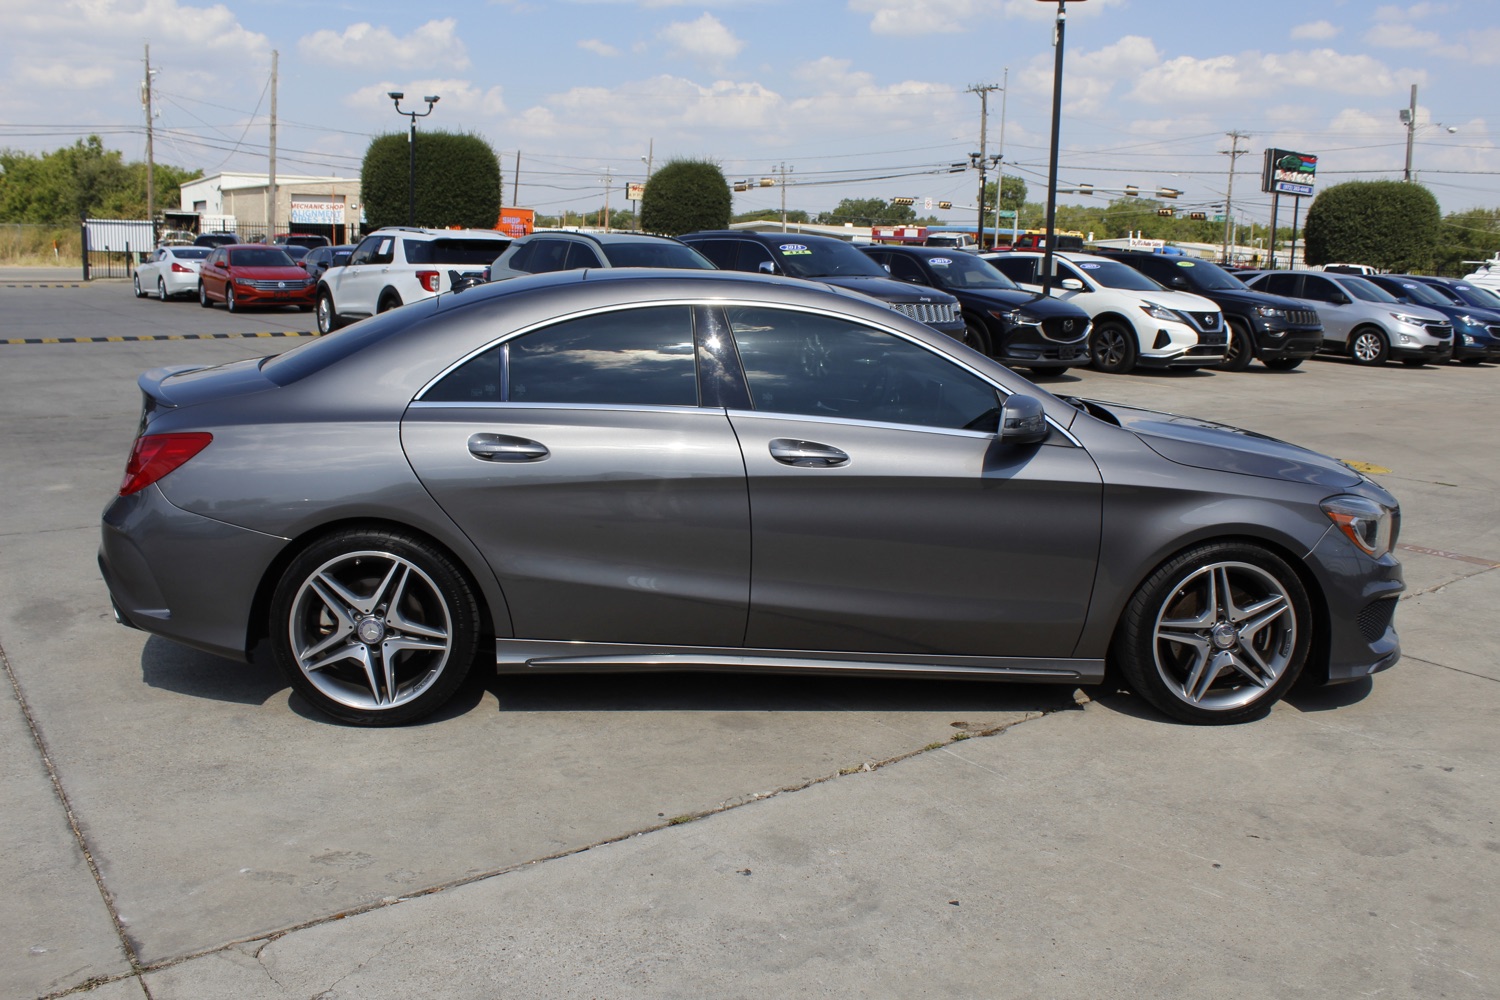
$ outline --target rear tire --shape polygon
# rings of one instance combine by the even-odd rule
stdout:
[[[335,310],[331,295],[326,289],[319,293],[316,305],[317,326],[320,333],[325,335],[333,332],[343,325]]]
[[[1115,321],[1106,321],[1095,325],[1090,340],[1091,361],[1090,366],[1100,372],[1123,374],[1135,368],[1137,355],[1136,338],[1133,329],[1123,323]]]
[[[206,290],[206,286],[200,280],[199,291],[199,300],[200,306],[207,309],[212,308],[213,304],[209,298]]]
[[[275,657],[295,690],[321,711],[337,719],[360,726],[395,726],[428,715],[450,699],[463,681],[478,655],[482,617],[476,598],[462,571],[450,556],[415,535],[393,530],[347,529],[315,542],[292,562],[280,580],[271,608],[270,634]]]
[[[146,293],[142,288],[138,273],[133,276],[133,290],[136,298],[140,298],[145,297]]]
[[[1385,335],[1379,330],[1373,327],[1361,327],[1352,333],[1349,340],[1348,353],[1354,363],[1369,366],[1383,365],[1389,357],[1389,348]]]
[[[377,313],[383,313],[398,308],[403,304],[400,298],[392,292],[380,298],[377,308]]]
[[[1142,583],[1123,613],[1111,649],[1112,657],[1135,692],[1168,715],[1185,722],[1204,724],[1236,723],[1263,713],[1294,684],[1307,659],[1312,629],[1311,606],[1300,578],[1282,558],[1254,544],[1216,541],[1198,546],[1169,560]]]
[[[157,285],[157,297],[159,301],[166,302],[169,297],[166,291],[163,278],[158,278]]]

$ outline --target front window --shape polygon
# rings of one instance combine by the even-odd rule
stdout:
[[[1337,282],[1351,297],[1371,302],[1394,303],[1400,301],[1383,289],[1366,279],[1357,277],[1346,277]]]
[[[992,386],[937,353],[889,333],[837,318],[766,306],[734,306],[726,310],[756,411],[961,429],[994,431],[999,396]]]
[[[1073,262],[1081,270],[1096,284],[1111,288],[1135,291],[1162,291],[1164,286],[1129,266],[1110,260],[1089,260]]]
[[[860,276],[887,277],[885,271],[863,252],[842,241],[799,238],[794,234],[789,234],[771,245],[771,254],[784,273],[795,277],[806,278]]]
[[[1016,290],[1016,283],[989,263],[971,254],[956,254],[927,257],[927,264],[937,278],[940,287],[961,290]]]
[[[243,248],[229,251],[229,264],[238,267],[290,267],[295,266],[291,257],[282,248],[265,247],[263,248]]]
[[[609,243],[602,246],[605,256],[613,267],[639,267],[705,269],[715,269],[714,264],[702,254],[690,247],[676,242],[659,241]]]
[[[1243,283],[1216,264],[1208,261],[1175,261],[1173,266],[1183,272],[1188,281],[1199,290],[1213,291],[1217,290],[1234,291],[1242,291],[1245,287]]]

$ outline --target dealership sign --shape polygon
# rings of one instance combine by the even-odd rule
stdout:
[[[1281,193],[1303,196],[1313,196],[1317,160],[1316,156],[1280,149],[1265,149],[1261,191],[1274,194]]]

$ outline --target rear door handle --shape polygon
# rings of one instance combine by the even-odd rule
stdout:
[[[550,453],[546,447],[537,441],[506,435],[483,433],[475,433],[469,437],[467,444],[469,452],[476,457],[488,461],[513,462],[534,461],[548,457]]]
[[[800,467],[813,468],[828,468],[846,465],[849,461],[848,454],[837,448],[820,443],[790,439],[774,439],[769,444],[770,453],[774,459],[784,464]]]

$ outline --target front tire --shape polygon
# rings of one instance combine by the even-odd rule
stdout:
[[[1389,348],[1385,335],[1380,331],[1372,327],[1364,327],[1352,332],[1349,343],[1349,355],[1356,364],[1371,366],[1383,365],[1389,357]]]
[[[339,720],[362,726],[398,725],[425,716],[447,702],[462,683],[478,653],[482,617],[473,591],[453,559],[416,535],[388,530],[348,529],[318,540],[291,563],[278,585],[271,609],[271,639],[277,661],[295,690],[318,709]]]
[[[1254,359],[1255,351],[1254,340],[1248,328],[1241,323],[1233,322],[1228,324],[1229,342],[1225,360],[1217,368],[1222,371],[1239,372],[1246,370]]]
[[[966,321],[964,334],[961,342],[982,354],[990,357],[989,339],[984,329],[976,323]]]
[[[238,307],[233,289],[233,282],[226,284],[225,293],[225,303],[227,311],[234,313],[238,311]]]
[[[1201,545],[1176,556],[1154,572],[1139,588],[1122,615],[1111,653],[1133,690],[1161,711],[1181,721],[1203,724],[1236,723],[1263,713],[1291,687],[1304,666],[1311,643],[1312,620],[1309,599],[1299,577],[1285,561],[1265,549],[1248,543],[1220,542]]]
[[[1122,322],[1106,321],[1095,326],[1090,341],[1091,360],[1089,365],[1097,371],[1120,374],[1128,372],[1135,367],[1137,357],[1136,338],[1133,330]]]

